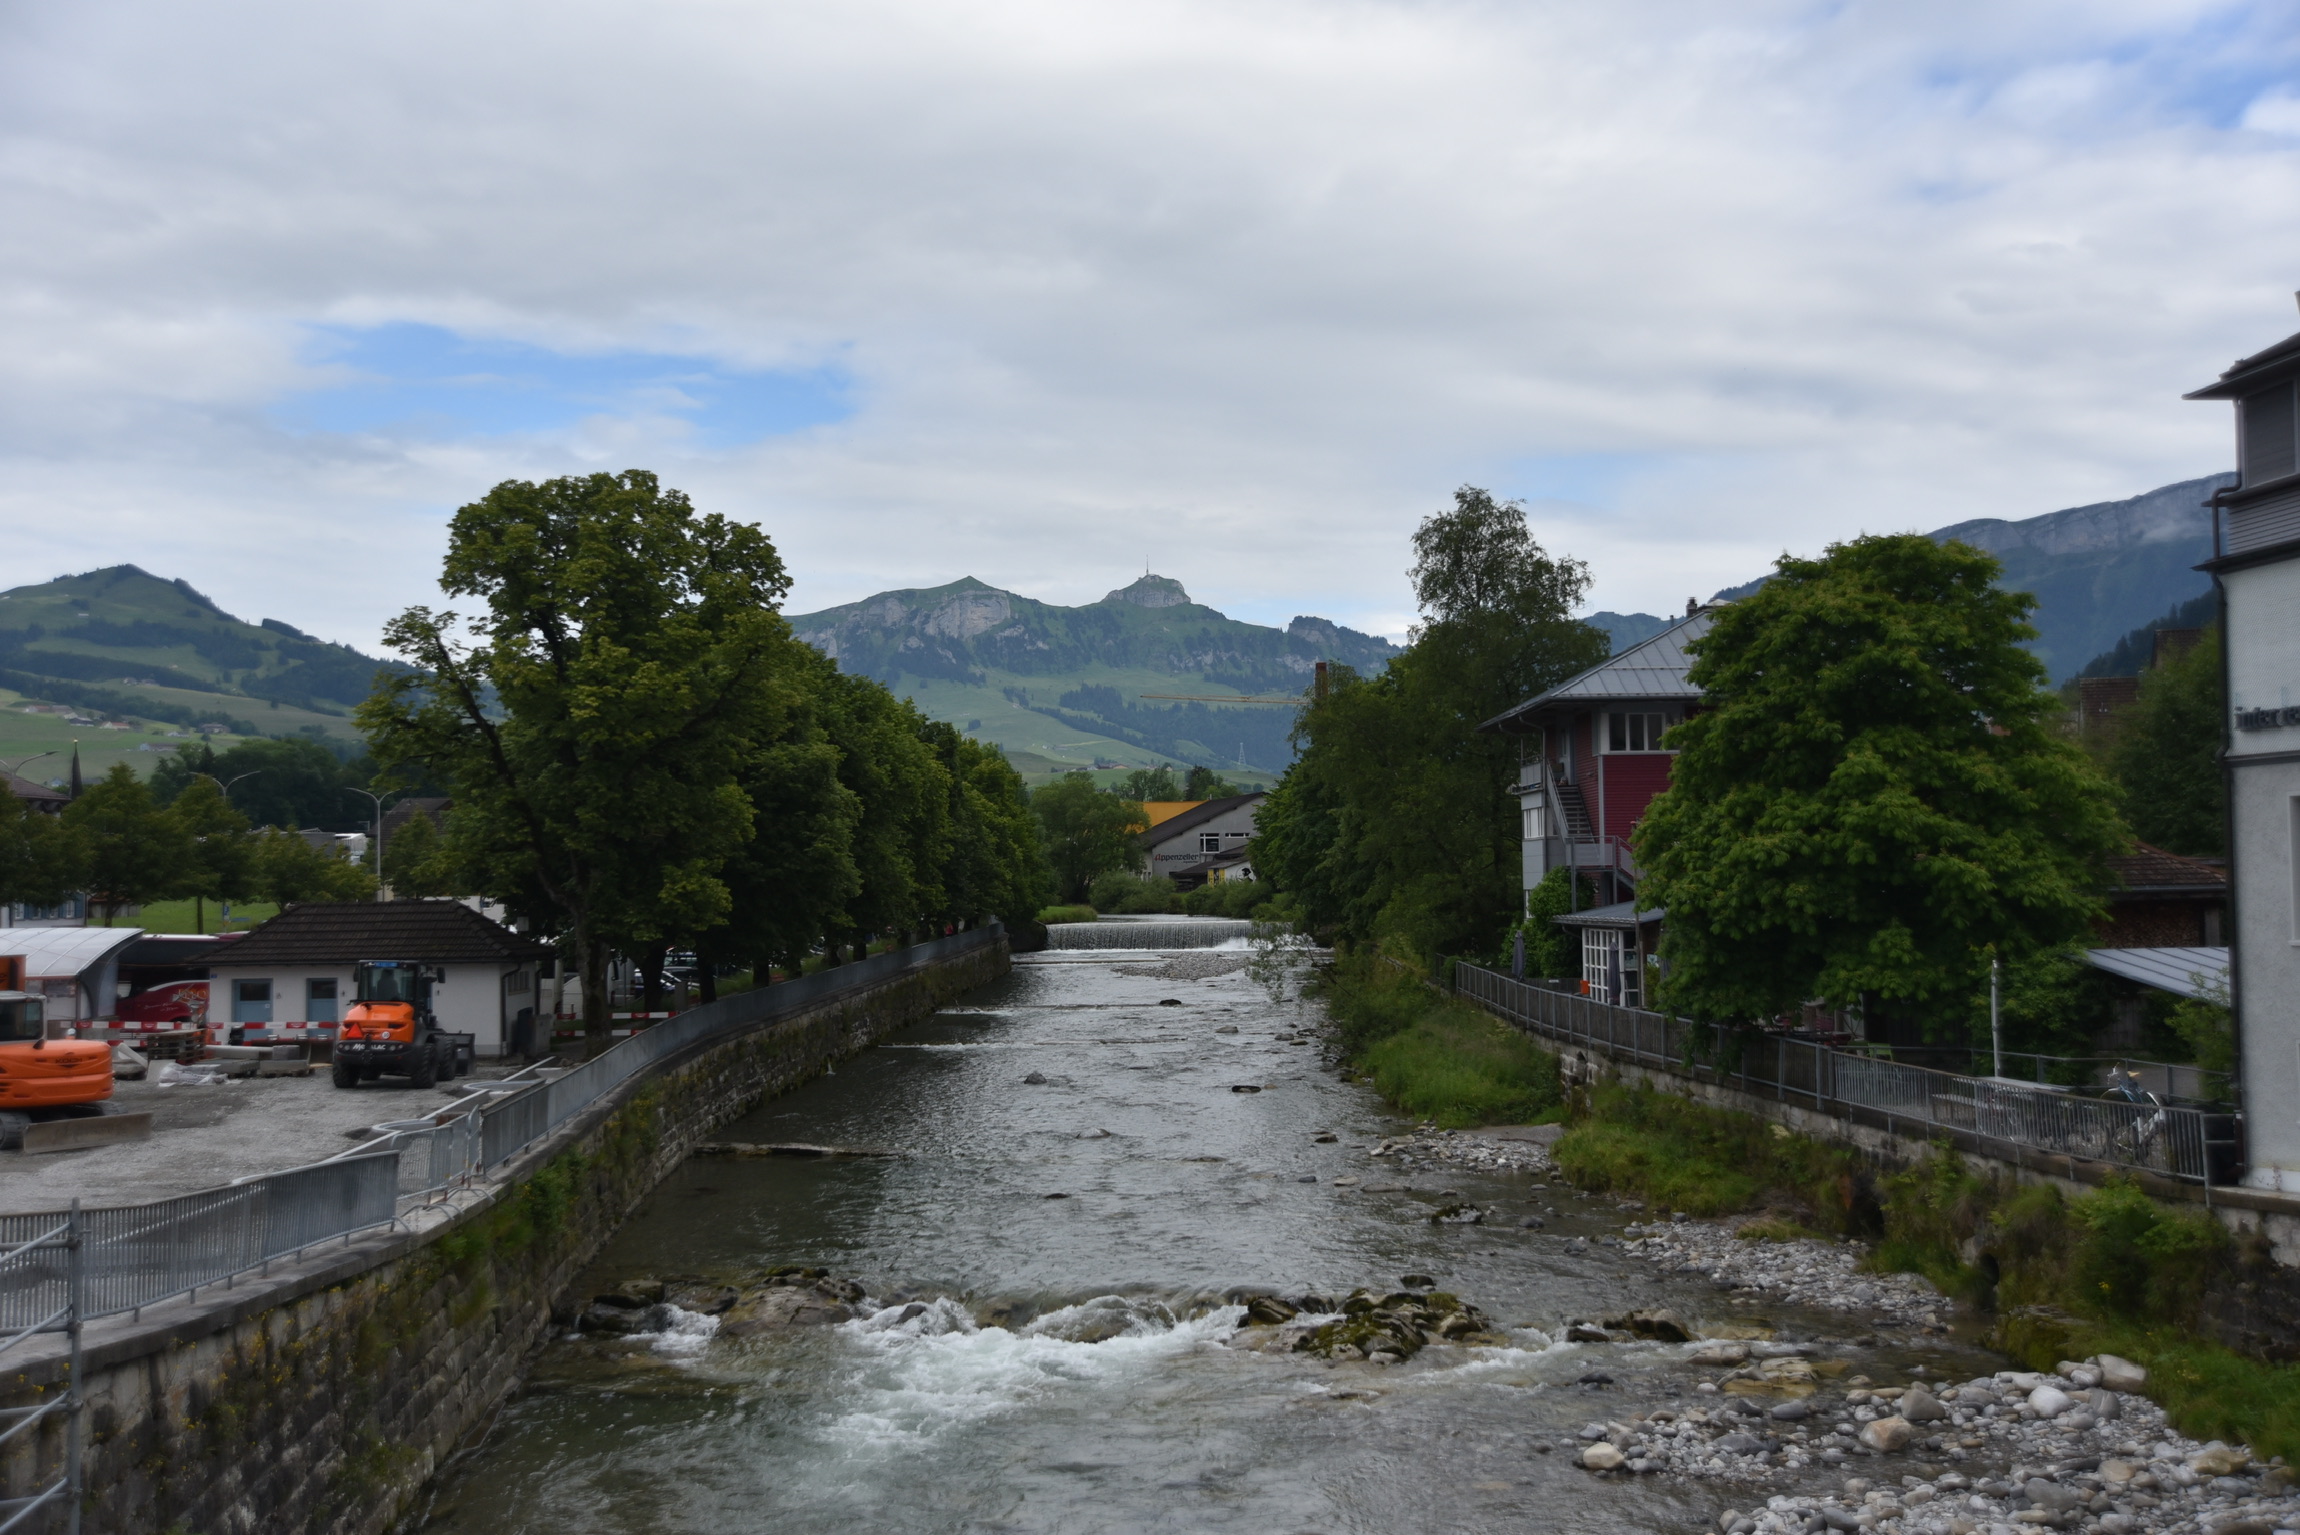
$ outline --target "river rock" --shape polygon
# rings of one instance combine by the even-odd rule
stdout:
[[[2137,1473],[2137,1468],[2130,1462],[2120,1458],[2108,1458],[2103,1460],[2099,1468],[2099,1473],[2104,1482],[2112,1486],[2121,1486],[2131,1481]]]
[[[1858,1434],[1860,1442],[1869,1448],[1883,1452],[1899,1451],[1907,1445],[1915,1433],[1914,1427],[1906,1419],[1896,1416],[1879,1419],[1863,1425]]]
[[[1645,1309],[1631,1312],[1626,1316],[1606,1323],[1609,1328],[1625,1329],[1641,1337],[1667,1342],[1689,1342],[1692,1334],[1682,1318],[1671,1309]]]
[[[2027,1402],[2040,1419],[2051,1420],[2068,1411],[2075,1404],[2070,1396],[2056,1387],[2048,1385],[2040,1385],[2028,1393]]]
[[[2075,1490],[2040,1477],[2030,1477],[2021,1490],[2034,1505],[2054,1514],[2065,1513],[2079,1503],[2079,1495]]]
[[[1049,1079],[1042,1073],[1033,1070],[1021,1080],[1028,1085],[1046,1085]]]
[[[707,1315],[719,1315],[731,1308],[739,1300],[741,1292],[733,1287],[700,1282],[672,1282],[665,1287],[662,1298],[668,1304],[686,1311]]]
[[[1902,1396],[1899,1408],[1900,1416],[1912,1423],[1926,1423],[1946,1421],[1949,1416],[1948,1410],[1929,1392],[1922,1388],[1913,1386]]]
[[[2202,1476],[2211,1477],[2228,1476],[2242,1469],[2250,1460],[2249,1452],[2241,1448],[2233,1448],[2218,1440],[2209,1443],[2201,1450],[2189,1457],[2188,1466]]]
[[[1705,1343],[1688,1357],[1688,1362],[1697,1366],[1712,1367],[1732,1367],[1746,1362],[1751,1355],[1747,1343],[1735,1340],[1716,1340]]]
[[[1799,1399],[1780,1403],[1770,1409],[1770,1417],[1782,1421],[1795,1421],[1802,1420],[1810,1416],[1811,1409],[1805,1401]]]
[[[1617,1469],[1625,1463],[1626,1457],[1623,1452],[1609,1443],[1601,1441],[1587,1446],[1581,1453],[1581,1463],[1585,1468],[1598,1471]]]
[[[595,1302],[580,1315],[579,1325],[583,1332],[625,1336],[648,1330],[648,1309]]]
[[[750,1293],[722,1315],[720,1337],[739,1338],[790,1326],[825,1325],[851,1320],[855,1313],[841,1298],[813,1285],[802,1287],[778,1285]]]
[[[1253,1297],[1247,1304],[1247,1316],[1253,1322],[1268,1325],[1283,1324],[1299,1314],[1297,1308],[1276,1297],[1264,1295]]]
[[[1584,1322],[1576,1322],[1568,1325],[1565,1331],[1565,1340],[1569,1342],[1584,1343],[1603,1343],[1611,1341],[1604,1329]]]
[[[2100,1372],[2100,1384],[2111,1391],[2122,1392],[2133,1392],[2141,1390],[2149,1379],[2146,1369],[2118,1356],[2104,1354],[2097,1357],[2096,1365]]]

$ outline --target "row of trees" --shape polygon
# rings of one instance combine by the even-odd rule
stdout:
[[[340,857],[331,847],[315,847],[286,827],[256,827],[227,800],[216,778],[193,778],[165,806],[126,764],[116,764],[107,775],[86,788],[56,816],[10,794],[0,794],[0,900],[50,906],[83,892],[107,922],[122,908],[187,897],[198,902],[352,900],[372,898],[376,883],[366,871]]]
[[[585,1027],[596,1047],[607,1034],[605,962],[611,951],[657,960],[671,946],[695,950],[707,977],[719,963],[748,963],[761,980],[820,949],[834,959],[875,935],[906,936],[996,915],[1026,924],[1044,902],[1050,877],[1021,780],[1003,758],[797,641],[777,610],[790,582],[772,543],[755,527],[696,512],[685,496],[637,472],[505,484],[455,514],[440,586],[480,610],[468,623],[454,612],[412,607],[389,624],[385,638],[417,671],[385,679],[358,715],[383,773],[436,784],[454,800],[424,877],[498,897],[543,935],[564,937],[580,968]]]

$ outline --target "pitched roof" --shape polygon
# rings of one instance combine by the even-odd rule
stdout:
[[[1705,607],[1576,676],[1479,726],[1482,731],[1507,731],[1524,728],[1525,717],[1548,706],[1609,700],[1698,699],[1701,691],[1687,680],[1694,659],[1684,647],[1709,632],[1715,608]]]
[[[1138,842],[1145,848],[1161,844],[1233,809],[1268,798],[1267,791],[1255,791],[1250,793],[1199,802],[1189,809],[1165,819],[1137,837]]]
[[[2135,842],[2133,852],[2109,859],[2108,867],[2120,887],[2116,894],[2161,894],[2226,895],[2228,887],[2227,869],[2209,861],[2176,855],[2142,842]]]
[[[68,794],[9,772],[6,776],[8,790],[19,798],[35,804],[66,803],[71,798]]]
[[[1632,929],[1665,920],[1665,909],[1656,907],[1640,911],[1635,901],[1627,901],[1554,916],[1551,921],[1561,926]]]
[[[450,899],[347,903],[307,903],[293,906],[250,931],[215,961],[232,965],[342,964],[391,959],[432,964],[507,963],[546,957],[552,948],[509,929]]]
[[[2086,958],[2096,968],[2184,998],[2218,995],[2225,1000],[2229,969],[2229,950],[2225,947],[2197,947],[2088,949]]]

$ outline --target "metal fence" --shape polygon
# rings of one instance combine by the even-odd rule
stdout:
[[[407,1198],[431,1196],[499,1165],[620,1085],[694,1045],[743,1031],[942,959],[996,944],[1004,931],[994,925],[709,1003],[630,1037],[589,1061],[440,1123],[417,1121],[386,1125],[385,1134],[326,1161],[147,1204],[77,1211],[76,1247],[55,1237],[63,1212],[0,1215],[0,1349],[13,1334],[36,1332],[65,1312],[92,1318],[124,1313],[235,1278],[323,1243],[393,1223]],[[79,1264],[78,1290],[72,1288],[72,1262]]]
[[[567,1072],[479,1109],[480,1168],[490,1170],[544,1137],[596,1101],[659,1062],[713,1038],[745,1031],[851,991],[864,989],[939,960],[991,946],[1001,940],[1004,928],[994,923],[975,930],[882,954],[856,963],[828,968],[790,981],[757,988],[697,1007],[635,1034]]]
[[[1782,1035],[1727,1029],[1520,982],[1466,962],[1454,971],[1456,992],[1526,1030],[1640,1064],[1920,1135],[2022,1147],[2042,1153],[2122,1166],[2207,1185],[2234,1162],[2232,1117],[2189,1108],[2088,1097],[1907,1065]]]

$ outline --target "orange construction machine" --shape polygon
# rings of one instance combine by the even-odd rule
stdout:
[[[432,989],[445,976],[439,968],[406,961],[367,961],[356,966],[356,998],[339,1025],[333,1053],[332,1080],[339,1089],[385,1074],[406,1076],[418,1088],[432,1087],[442,1075],[451,1077],[469,1072],[473,1043],[471,1034],[442,1032],[433,1010]]]
[[[43,998],[23,990],[24,960],[18,956],[0,956],[0,1149],[18,1150],[30,1126],[49,1120],[98,1117],[112,1112],[113,1068],[110,1046],[97,1042],[47,1038]]]

